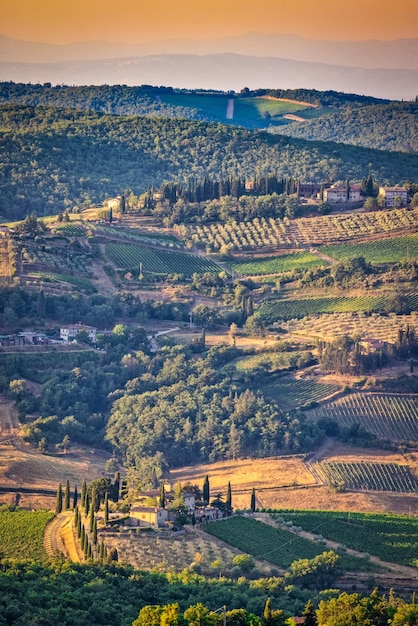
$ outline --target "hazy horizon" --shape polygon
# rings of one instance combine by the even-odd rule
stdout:
[[[52,2],[48,0],[20,0],[16,3],[8,0],[0,4],[0,19],[2,35],[28,41],[61,44],[94,41],[120,43],[134,45],[157,40],[185,38],[204,39],[240,36],[254,31],[266,34],[296,35],[312,39],[334,41],[361,41],[376,40],[384,41],[414,38],[418,35],[418,3],[414,0],[398,0],[395,6],[392,0],[350,0],[344,3],[337,3],[333,0],[283,0],[279,3],[274,0],[259,0],[256,5],[248,0],[229,0],[228,4],[221,0],[207,0],[194,4],[189,0],[179,0],[175,3],[168,0],[140,3],[135,0],[119,0],[118,4],[110,0],[73,0],[69,3]]]

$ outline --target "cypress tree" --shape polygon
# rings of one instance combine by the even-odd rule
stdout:
[[[81,529],[80,540],[81,548],[83,551],[85,550],[86,538],[85,528],[83,524],[81,525]]]
[[[44,318],[46,313],[46,303],[45,298],[44,291],[41,289],[38,294],[37,303],[37,314],[39,318]]]
[[[78,519],[78,508],[75,508],[74,511],[74,526],[77,527]]]
[[[64,499],[64,510],[68,510],[70,507],[70,488],[69,481],[67,478],[65,486]]]
[[[88,543],[88,547],[87,554],[88,559],[92,559],[93,554],[92,551],[92,547],[90,543]]]
[[[256,506],[256,501],[255,488],[252,488],[251,497],[250,507],[252,512],[255,512]]]
[[[81,507],[84,508],[85,508],[85,504],[87,492],[87,485],[85,480],[83,479],[82,483],[81,494]]]
[[[58,514],[62,512],[63,503],[62,490],[62,485],[60,482],[59,484],[56,497],[56,506],[55,510],[56,514]]]
[[[83,551],[85,560],[86,559],[88,558],[88,554],[89,544],[87,536],[85,538],[84,550]]]
[[[104,521],[107,526],[109,519],[109,513],[108,498],[108,494],[106,491],[105,495],[104,508]]]
[[[78,515],[77,526],[77,535],[79,539],[81,539],[82,529],[82,523],[81,514],[80,511]]]
[[[226,499],[226,505],[228,510],[231,511],[232,509],[232,494],[230,480],[228,483]]]
[[[86,493],[85,502],[85,515],[86,517],[89,513],[90,507],[90,501],[88,493]]]
[[[94,522],[95,517],[94,510],[93,506],[90,507],[89,520],[89,528],[91,534],[93,532]]]
[[[74,489],[73,506],[74,510],[77,506],[78,498],[77,485],[75,485]]]
[[[93,526],[92,539],[93,542],[96,546],[97,544],[97,520],[98,519],[94,518]]]
[[[209,479],[208,475],[206,475],[204,480],[202,493],[203,491],[203,500],[206,505],[209,503],[210,495],[210,490]]]
[[[159,501],[159,505],[161,508],[165,508],[165,502],[166,504],[165,497],[165,487],[163,483],[160,484]]]

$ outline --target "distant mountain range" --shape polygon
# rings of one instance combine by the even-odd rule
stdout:
[[[254,32],[240,36],[211,39],[178,39],[154,41],[133,45],[110,42],[83,42],[61,45],[57,45],[26,41],[0,36],[0,61],[11,63],[41,63],[115,58],[170,54],[203,55],[230,53],[248,56],[270,57],[364,68],[389,68],[418,69],[418,38],[387,41],[370,40],[366,41],[328,41],[308,39],[296,35],[276,34],[265,34]]]
[[[7,81],[40,83],[49,82],[56,84],[81,85],[86,84],[167,85],[179,88],[233,90],[239,91],[245,86],[251,89],[264,88],[314,88],[320,90],[332,90],[371,95],[380,98],[413,100],[418,92],[418,69],[371,69],[267,57],[246,56],[237,54],[226,53],[206,55],[185,55],[163,54],[134,57],[65,61],[50,63],[30,63],[0,62],[0,81]]]

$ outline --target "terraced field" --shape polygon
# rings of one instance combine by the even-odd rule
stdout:
[[[418,438],[418,396],[409,396],[394,394],[355,393],[341,397],[334,401],[313,411],[311,416],[316,419],[329,418],[335,420],[341,427],[350,427],[358,423],[369,432],[380,438],[387,438],[391,440],[417,442]]]

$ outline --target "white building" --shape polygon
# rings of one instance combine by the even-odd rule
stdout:
[[[361,186],[357,184],[351,184],[349,187],[349,193],[347,199],[347,189],[345,184],[343,185],[334,185],[329,188],[323,190],[323,195],[324,201],[331,204],[340,203],[344,203],[359,202],[361,199]]]
[[[406,206],[408,202],[408,192],[406,188],[399,186],[392,187],[379,187],[379,193],[385,200],[385,206],[388,208],[392,208],[396,206]]]
[[[88,326],[81,324],[72,324],[74,325],[62,326],[60,329],[60,337],[63,341],[68,342],[75,341],[77,334],[81,331],[86,331],[90,340],[94,343],[96,341],[97,329],[93,327]]]

